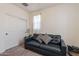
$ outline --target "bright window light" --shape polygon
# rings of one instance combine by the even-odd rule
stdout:
[[[35,15],[33,18],[33,31],[35,32],[39,32],[40,28],[41,20],[41,16],[39,15]]]

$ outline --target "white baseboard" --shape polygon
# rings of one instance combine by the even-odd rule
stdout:
[[[16,44],[12,46],[12,47],[0,50],[0,54],[4,52],[9,49],[10,49],[19,45],[20,44]]]
[[[5,50],[5,49],[1,50],[0,49],[0,54],[6,51]]]

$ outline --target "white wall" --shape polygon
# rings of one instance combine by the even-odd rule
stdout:
[[[3,4],[0,4],[0,52],[2,52],[9,48],[13,47],[19,44],[20,40],[22,40],[24,38],[25,34],[27,28],[29,28],[29,13],[23,9],[15,5],[9,4],[5,4],[7,3]],[[5,34],[7,31],[8,35],[6,36]]]
[[[79,47],[79,4],[62,4],[60,5],[59,5],[52,7],[39,11],[33,12],[31,13],[31,17],[35,15],[37,14],[41,14],[42,17],[41,28],[40,32],[45,33],[51,33],[56,34],[60,34],[64,40],[65,40],[66,44],[77,46]],[[31,22],[29,23],[32,23],[32,18],[31,18]],[[32,26],[34,24],[31,24],[31,28]]]

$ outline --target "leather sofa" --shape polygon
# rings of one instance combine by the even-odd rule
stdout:
[[[44,41],[42,41],[42,43],[39,42],[39,41],[36,40],[36,38],[39,34],[34,34],[33,36],[26,37],[24,38],[25,41],[24,42],[25,42],[24,44],[25,44],[25,49],[29,49],[36,52],[46,56],[66,56],[66,46],[63,40],[62,40],[60,35],[52,35],[52,34],[48,34],[50,37],[52,37],[52,40],[47,44],[44,43]],[[43,34],[44,35],[44,34]],[[60,42],[59,41],[60,41]],[[59,43],[58,43],[59,42]]]

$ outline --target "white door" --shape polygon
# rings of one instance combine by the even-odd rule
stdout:
[[[1,40],[3,41],[2,46],[4,47],[1,47],[5,50],[13,47],[19,44],[20,40],[22,40],[24,38],[26,29],[26,21],[24,20],[19,19],[19,18],[5,15],[2,16],[6,16],[4,17],[6,18],[2,17],[5,22],[2,22],[5,24],[3,28],[4,30],[2,35],[2,39]]]
[[[6,21],[3,14],[0,13],[0,53],[4,51],[5,49],[4,48],[5,44],[5,40],[6,36],[5,38],[6,25]]]

